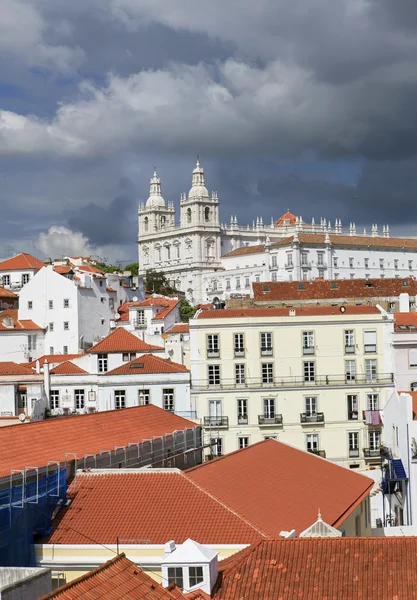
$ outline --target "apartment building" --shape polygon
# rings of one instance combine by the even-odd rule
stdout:
[[[352,468],[359,468],[380,460],[380,447],[383,437],[381,411],[393,389],[394,360],[390,343],[393,330],[393,316],[374,306],[341,306],[321,307],[206,310],[199,312],[190,324],[192,400],[203,423],[215,455],[224,454],[266,438],[272,437]]]
[[[31,280],[38,271],[44,267],[44,263],[32,255],[25,253],[20,253],[16,255],[0,262],[0,281],[2,286],[7,289],[18,291]]]

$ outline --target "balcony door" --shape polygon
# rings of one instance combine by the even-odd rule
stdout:
[[[221,423],[222,413],[222,404],[221,400],[210,400],[209,403],[209,410],[210,424],[213,425],[218,425]]]
[[[273,398],[264,398],[263,402],[264,408],[264,418],[267,419],[274,419],[275,417],[275,399]]]

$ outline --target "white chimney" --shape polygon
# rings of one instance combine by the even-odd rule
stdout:
[[[50,408],[50,375],[49,364],[47,360],[45,360],[43,368],[44,382],[44,389],[47,401],[47,407]]]
[[[399,296],[399,312],[401,312],[405,313],[410,311],[409,298],[409,294],[407,293],[401,293]]]
[[[173,553],[176,549],[176,545],[174,541],[172,540],[170,541],[168,541],[164,546],[165,557]]]

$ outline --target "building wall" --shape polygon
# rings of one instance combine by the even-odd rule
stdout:
[[[402,391],[412,390],[414,386],[413,387],[414,382],[416,385],[415,389],[417,390],[417,365],[413,367],[413,352],[417,355],[417,332],[395,332],[393,339],[393,346],[395,358],[396,376],[396,389]]]
[[[8,270],[0,271],[0,285],[5,288],[13,291],[17,291],[21,289],[25,284],[23,282],[23,278],[31,280],[36,273],[36,271],[32,269],[27,269],[25,270],[14,270],[12,271]],[[9,283],[6,282],[9,281]]]
[[[43,331],[39,330],[13,330],[9,331],[0,331],[0,361],[11,361],[18,363],[24,363],[39,358],[45,354],[45,335]],[[36,340],[36,348],[33,349],[34,337]],[[30,346],[29,344],[29,336],[31,336]]]
[[[17,568],[5,567],[0,570],[0,600],[33,600],[44,596],[52,591],[52,582],[51,571],[46,569],[32,568]]]
[[[368,495],[355,509],[337,529],[343,532],[346,537],[357,537],[359,532],[359,537],[365,537],[372,536],[370,505],[370,500]],[[358,525],[359,531],[357,528]]]

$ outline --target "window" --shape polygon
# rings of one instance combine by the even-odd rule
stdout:
[[[399,261],[400,260],[396,259],[394,261],[394,269],[397,270],[398,270],[399,265]]]
[[[409,270],[412,270],[413,268],[413,261],[411,260],[408,261],[408,266]]]
[[[250,288],[250,279],[251,278],[247,277],[245,279],[245,286],[246,290],[248,288]]]
[[[64,322],[63,327],[64,325],[64,330],[69,330],[69,322]]]
[[[104,297],[101,297],[100,299],[102,304],[103,302],[103,305],[106,301],[106,298]]]
[[[220,365],[209,365],[208,368],[208,384],[211,385],[220,385]]]
[[[28,310],[32,310],[33,308],[33,301],[28,301],[27,306]],[[4,276],[3,279],[4,281]]]
[[[167,572],[168,570],[168,584],[172,584],[173,583],[177,585],[180,590],[183,590],[184,586],[183,579],[183,571],[182,567],[168,567]]]
[[[85,390],[83,389],[76,389],[74,390],[75,402],[75,406],[76,410],[83,409],[85,405]]]
[[[308,280],[308,274],[307,270],[303,270],[302,273],[302,280],[304,281]]]
[[[138,400],[139,406],[146,405],[150,404],[150,390],[148,389],[142,389],[138,390]]]
[[[345,329],[344,334],[345,353],[354,353],[355,351],[355,341],[354,330],[346,330]]]
[[[304,355],[309,354],[314,354],[314,332],[312,331],[306,331],[302,333],[302,341],[303,353]]]
[[[149,226],[149,221],[148,217],[145,217],[144,222],[144,229],[147,233]]]
[[[37,346],[37,335],[35,334],[33,335],[28,335],[28,350],[36,350]]]
[[[261,347],[261,355],[264,356],[268,355],[272,355],[273,351],[272,340],[272,333],[261,333],[260,335]]]
[[[2,280],[2,282],[3,286],[10,286],[10,275],[3,275]]]
[[[277,255],[273,255],[271,258],[272,263],[271,261],[272,268],[277,268]]]
[[[346,360],[345,363],[345,369],[346,381],[348,382],[355,381],[356,377],[356,361],[354,360]]]
[[[275,398],[264,398],[263,401],[263,415],[265,419],[274,419],[275,417]]]
[[[273,382],[273,363],[262,363],[262,383],[267,384],[272,384]]]
[[[238,437],[238,448],[241,449],[246,448],[249,444],[249,437]]]
[[[277,273],[275,272],[274,271],[271,275],[271,280],[272,282],[276,282],[277,280]]]
[[[417,391],[417,382],[412,382],[410,386],[410,390],[413,391]]]
[[[304,376],[304,381],[307,382],[314,382],[315,380],[315,364],[316,363],[308,361],[310,362],[304,362],[303,366]]]
[[[307,417],[309,417],[313,416],[317,414],[317,397],[306,397],[305,400],[305,412]]]
[[[107,372],[108,368],[108,355],[106,354],[98,354],[98,372],[100,373]]]
[[[53,355],[54,353],[54,348],[55,347],[51,346],[49,352],[49,354]]]
[[[287,265],[288,267],[292,267],[293,265],[293,260],[292,253],[287,253]]]
[[[394,311],[395,309],[396,303],[394,302],[389,302],[389,309],[390,311]]]
[[[99,286],[102,287],[103,287],[103,281],[101,280],[99,280]],[[120,285],[121,287],[122,283],[120,280]]]
[[[324,270],[320,269],[319,270],[318,274],[319,278],[324,279]]]
[[[210,358],[215,357],[219,357],[220,353],[219,344],[219,335],[217,334],[211,334],[207,335],[207,357]]]
[[[49,324],[49,331],[52,332],[54,331],[54,324],[55,323],[51,322]]]
[[[358,457],[359,455],[359,432],[349,432],[348,435],[349,457]]]
[[[122,355],[122,359],[124,362],[128,362],[134,360],[136,357],[136,353],[123,353]]]
[[[235,364],[235,383],[239,385],[240,384],[245,384],[245,364]]]
[[[324,257],[323,253],[319,252],[317,254],[317,265],[320,266],[324,266]]]
[[[226,290],[230,290],[231,288],[231,283],[230,279],[227,279],[226,282]]]
[[[369,359],[365,360],[365,368],[366,380],[368,383],[371,382],[376,382],[377,378],[377,361],[374,359]]]
[[[380,269],[384,269],[384,259],[379,259],[379,261]]]
[[[361,535],[360,519],[360,515],[358,513],[355,517],[355,536],[358,537]]]
[[[318,434],[307,434],[306,437],[306,447],[307,451],[312,452],[317,452],[319,448],[319,438]]]
[[[238,334],[234,334],[234,355],[237,356],[244,356],[244,336],[243,332]]]
[[[255,275],[255,282],[260,282],[260,275]]]
[[[308,262],[308,254],[303,252],[301,254],[301,265],[303,266],[307,266]]]
[[[163,406],[164,410],[166,410],[172,412],[174,411],[174,389],[170,388],[168,389],[163,389]]]
[[[212,438],[211,441],[212,452],[214,456],[222,456],[223,454],[223,439],[219,437],[215,438]]]
[[[63,346],[63,354],[68,354],[68,346]]]
[[[378,430],[370,430],[369,432],[368,430],[368,435],[369,449],[372,450],[379,450],[381,444],[380,443],[381,432]]]
[[[354,260],[351,256],[351,258],[349,258],[349,268],[354,268]]]
[[[273,439],[277,440],[277,435],[264,435],[263,438],[265,440],[269,439]]]
[[[136,324],[140,325],[144,325],[145,323],[145,311],[141,310],[136,312]]]
[[[369,267],[369,258],[365,258],[364,261],[364,265],[365,269],[368,269]]]
[[[378,394],[370,393],[372,394],[367,394],[367,410],[373,411],[378,410],[379,410],[379,394]]]
[[[248,403],[247,399],[238,399],[237,402],[238,424],[247,424],[248,422]]]
[[[417,349],[410,349],[409,352],[409,366],[412,367],[417,367]]]
[[[58,409],[59,407],[59,390],[51,390],[50,393],[50,407],[53,411],[53,409]]]
[[[356,395],[348,395],[347,398],[348,416],[348,420],[358,420],[358,396]]]
[[[241,289],[241,285],[240,278],[236,278],[236,289]]]
[[[125,390],[115,390],[114,394],[115,398],[115,409],[121,409],[126,407],[126,394]]]
[[[190,566],[189,569],[189,584],[190,588],[192,588],[197,585],[202,583],[204,580],[203,571],[203,567],[199,566],[193,566],[195,567]]]
[[[49,309],[53,309],[53,300],[50,300],[49,299],[48,304]]]
[[[333,264],[334,268],[338,268],[338,259],[339,258],[335,257],[333,259]]]
[[[376,341],[377,343],[376,335],[376,331],[364,331],[364,349],[365,353],[376,353]]]

